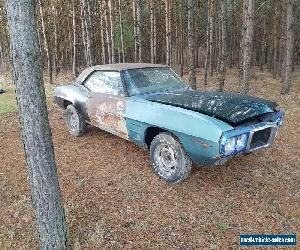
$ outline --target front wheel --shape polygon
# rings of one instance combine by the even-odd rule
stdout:
[[[182,181],[187,178],[191,170],[192,166],[192,162],[190,158],[185,151],[181,143],[172,135],[168,133],[161,133],[153,139],[150,148],[150,153],[151,163],[154,170],[157,175],[164,180],[169,183],[175,184]]]
[[[72,105],[68,105],[66,111],[66,115],[68,128],[71,135],[76,136],[80,136],[87,132],[86,131],[87,125],[85,120],[81,113]]]

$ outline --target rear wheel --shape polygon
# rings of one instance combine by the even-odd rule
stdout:
[[[169,133],[159,133],[153,140],[150,147],[150,153],[151,163],[154,170],[157,175],[164,180],[169,183],[173,183],[174,184],[182,181],[187,178],[191,170],[192,166],[192,162],[190,158],[185,151],[181,143],[174,136]]]
[[[86,133],[87,124],[85,120],[85,119],[76,108],[72,105],[68,105],[66,111],[66,115],[68,128],[71,135],[76,136],[80,136]]]

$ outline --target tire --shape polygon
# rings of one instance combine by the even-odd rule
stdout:
[[[73,105],[68,105],[66,109],[66,116],[68,128],[71,135],[77,137],[82,135],[86,133],[87,124],[84,117],[82,115]]]
[[[151,143],[150,150],[150,155],[151,163],[152,167],[157,175],[162,179],[169,183],[174,184],[178,183],[186,179],[190,173],[192,166],[192,162],[189,156],[188,156],[179,140],[171,134],[163,132],[156,136]]]

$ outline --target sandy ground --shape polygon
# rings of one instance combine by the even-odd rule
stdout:
[[[190,249],[239,249],[239,234],[278,234],[300,233],[300,125],[300,69],[295,74],[295,83],[291,95],[284,97],[280,96],[280,82],[272,79],[268,73],[255,72],[251,86],[252,90],[250,94],[277,101],[286,110],[286,119],[272,148],[235,158],[224,165],[216,167],[194,168],[189,179],[178,185],[171,186],[160,180],[153,172],[150,166],[148,153],[131,143],[96,128],[90,128],[86,136],[79,138],[73,138],[68,134],[62,112],[57,107],[52,107],[49,114],[53,137],[60,183],[70,231],[70,241],[72,249]],[[34,216],[31,206],[30,195],[17,114],[11,113],[0,118],[0,249],[36,249],[37,245]],[[226,91],[237,91],[236,72],[231,72],[226,85]],[[210,78],[209,90],[214,88],[214,78]],[[201,83],[202,72],[199,72],[199,87]]]

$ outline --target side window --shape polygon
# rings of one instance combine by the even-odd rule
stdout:
[[[121,78],[120,72],[106,71],[95,71],[92,75],[88,77],[88,78],[84,83],[85,86],[89,89],[94,92],[98,92],[107,94],[118,95],[124,95],[124,91],[122,83]]]

